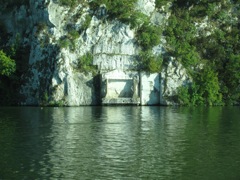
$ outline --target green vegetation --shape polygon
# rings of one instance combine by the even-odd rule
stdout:
[[[61,48],[65,48],[69,47],[71,43],[70,40],[65,37],[63,38],[61,38],[58,42],[59,47]]]
[[[50,106],[55,107],[61,107],[65,106],[65,104],[64,100],[55,101],[51,100],[47,92],[44,92],[42,98],[41,97],[39,105],[41,106],[45,106],[52,107]]]
[[[187,105],[221,105],[222,103],[222,95],[220,92],[220,87],[217,74],[213,71],[213,69],[208,66],[194,74],[194,83],[189,86],[185,86],[179,87],[178,92],[178,101],[180,104]]]
[[[22,5],[29,5],[29,0],[0,0],[0,4],[6,7],[2,10],[3,11],[9,9],[13,9],[14,7],[18,7]],[[0,9],[1,11],[1,6],[0,5]]]
[[[90,72],[95,74],[97,70],[97,67],[93,65],[93,55],[89,52],[79,58],[78,60],[77,69],[81,72],[85,73],[86,74],[90,73]]]
[[[182,63],[187,68],[189,73],[192,77],[194,82],[192,85],[180,87],[178,91],[177,101],[182,104],[189,105],[199,105],[203,104],[214,105],[220,105],[224,103],[231,104],[240,104],[240,84],[239,80],[240,76],[240,59],[239,22],[235,19],[239,18],[239,7],[236,0],[235,2],[214,0],[210,1],[205,0],[197,1],[184,0],[182,1],[173,1],[172,14],[168,21],[168,25],[164,32],[169,46],[168,50],[168,54],[176,57],[176,60]],[[208,17],[208,26],[213,26],[217,28],[206,28],[201,30],[197,29],[195,23],[201,23],[205,17]]]
[[[86,30],[89,26],[92,18],[90,15],[86,15],[85,18],[85,20],[81,27],[81,30],[80,31],[82,32]]]
[[[78,36],[80,36],[78,31],[74,30],[72,30],[68,32],[68,38],[74,41],[75,40],[78,38],[80,37]]]
[[[106,7],[108,15],[109,15],[108,18],[113,19],[117,19],[123,22],[127,21],[130,17],[134,11],[134,6],[137,1],[138,0],[94,0],[90,2],[90,5],[91,9],[95,10],[99,8],[100,6],[104,4]]]
[[[170,2],[172,1],[170,0],[155,0],[155,4],[156,8],[160,8]]]
[[[0,75],[6,76],[10,76],[13,72],[14,73],[16,69],[16,65],[14,60],[13,60],[9,57],[1,50],[0,51]]]
[[[37,26],[37,30],[36,33],[38,34],[42,31],[46,29],[47,29],[47,25],[46,22],[38,22]]]
[[[8,56],[7,57],[6,53],[1,50],[0,51],[0,105],[5,102],[9,103],[12,102],[12,91],[14,91],[14,89],[10,89],[15,87],[12,85],[16,84],[16,79],[14,76],[14,74],[16,70],[16,65],[15,61]]]
[[[107,17],[109,20],[113,20],[116,19],[124,23],[129,24],[130,24],[131,28],[136,28],[140,27],[143,23],[148,24],[150,24],[149,19],[149,17],[139,11],[135,10],[135,5],[137,1],[138,0],[94,0],[90,2],[90,8],[95,11],[102,5],[106,5]]]
[[[62,49],[63,48],[68,48],[72,51],[76,50],[75,49],[75,40],[79,37],[79,33],[77,31],[73,30],[71,31],[69,31],[67,36],[64,36],[60,38],[58,42],[58,46]]]
[[[21,78],[22,74],[26,71],[28,67],[29,53],[29,48],[31,47],[25,46],[23,47],[20,42],[21,42],[21,36],[18,34],[15,35],[15,40],[10,43],[8,42],[9,36],[9,35],[6,28],[4,24],[0,22],[0,105],[5,104],[16,104],[20,97],[19,96],[19,88],[22,82]]]
[[[15,74],[16,74],[16,62],[4,52],[1,49],[0,51],[0,105],[4,103],[12,103],[13,99],[14,99],[13,92],[15,92],[16,88],[15,86],[19,83],[18,80],[18,79]]]
[[[137,31],[137,39],[139,44],[142,48],[142,49],[147,51],[148,50],[153,49],[151,48],[159,44],[160,42],[161,29],[159,27],[144,23]]]
[[[139,61],[139,69],[152,73],[159,72],[161,71],[161,67],[162,67],[163,60],[161,56],[157,56],[153,55],[151,51],[142,51],[139,55],[138,59]]]
[[[73,7],[77,5],[79,2],[79,4],[84,2],[84,0],[58,0],[61,5],[66,6]]]

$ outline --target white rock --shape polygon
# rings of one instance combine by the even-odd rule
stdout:
[[[192,80],[188,75],[185,68],[178,62],[173,58],[170,58],[167,66],[165,66],[161,73],[160,84],[161,87],[159,88],[161,89],[160,94],[160,104],[163,105],[173,105],[176,103],[172,101],[173,96],[177,95],[177,88],[183,86],[190,84],[192,81]]]
[[[155,0],[138,0],[137,4],[136,9],[141,11],[143,13],[149,16],[151,15],[151,14],[155,9]]]
[[[159,105],[160,103],[160,75],[157,73],[150,74],[148,73],[142,72],[140,76],[140,84],[141,82],[140,89],[140,93],[141,105]]]

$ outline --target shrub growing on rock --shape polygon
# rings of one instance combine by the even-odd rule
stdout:
[[[0,75],[9,76],[13,73],[14,73],[16,69],[16,65],[14,60],[13,60],[9,57],[1,50],[0,51]]]

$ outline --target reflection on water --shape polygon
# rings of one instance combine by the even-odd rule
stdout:
[[[239,107],[191,108],[153,107],[115,107],[82,107],[60,108],[39,108],[35,107],[13,108],[0,108],[0,167],[0,179],[124,179],[221,179],[238,179],[240,174],[238,169],[240,165],[240,136]]]

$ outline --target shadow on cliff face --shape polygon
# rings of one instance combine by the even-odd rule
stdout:
[[[40,59],[38,59],[34,62],[33,63],[29,63],[27,68],[26,68],[25,72],[22,73],[21,82],[22,80],[21,89],[21,97],[20,102],[26,102],[26,105],[47,105],[50,100],[50,98],[53,92],[52,84],[52,80],[56,66],[56,62],[57,64],[56,58],[60,50],[58,46],[52,44],[48,44],[44,47],[49,50],[48,51],[44,50],[40,53],[44,53],[44,58]],[[31,49],[32,52],[36,49]]]
[[[101,105],[101,76],[102,75],[98,74],[94,76],[93,77],[90,81],[87,81],[86,84],[90,89],[91,87],[91,105]]]
[[[149,98],[149,102],[150,104],[148,105],[160,105],[160,84],[159,80],[160,82],[159,76],[158,76],[154,78],[153,83],[152,81],[150,85],[152,90],[150,91]]]
[[[119,95],[119,97],[128,98],[132,98],[133,96],[133,92],[134,94],[133,89],[133,81],[131,80],[127,80],[125,85],[122,89]]]
[[[0,105],[18,105],[19,101],[20,101],[21,97],[19,93],[21,86],[24,83],[23,76],[28,70],[29,66],[28,63],[30,51],[30,47],[28,46],[24,46],[18,45],[15,47],[11,47],[7,46],[3,48],[6,53],[7,51],[7,54],[10,54],[11,58],[15,60],[16,66],[16,71],[10,76],[9,77],[5,76],[0,76]],[[14,48],[14,53],[10,51],[13,51]]]

